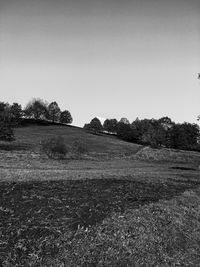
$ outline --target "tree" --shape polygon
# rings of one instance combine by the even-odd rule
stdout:
[[[146,119],[140,120],[137,118],[131,125],[131,129],[133,129],[135,133],[136,140],[140,143],[143,143],[144,142],[144,138],[143,135],[147,132],[151,125],[152,120]]]
[[[162,127],[166,130],[170,129],[175,123],[168,117],[166,116],[167,117],[163,117],[158,120],[158,121]]]
[[[135,131],[131,128],[131,125],[120,121],[117,126],[117,136],[122,139],[126,141],[133,142],[134,142],[138,139],[136,139],[136,135]]]
[[[61,112],[61,111],[57,103],[58,102],[53,101],[55,102],[51,102],[48,106],[48,119],[49,119],[54,122],[59,120]]]
[[[27,104],[24,110],[25,115],[28,117],[36,119],[36,120],[41,119],[46,119],[48,116],[48,112],[47,103],[46,103],[41,99],[37,98],[39,99],[34,99]]]
[[[180,149],[191,149],[195,148],[196,145],[197,147],[197,141],[199,137],[199,126],[196,124],[185,123],[181,124],[176,124],[171,128],[170,133],[170,147]]]
[[[154,148],[157,148],[161,146],[161,145],[165,145],[166,139],[166,132],[164,128],[160,125],[158,121],[154,120],[150,125],[147,131],[144,132],[142,136],[142,143],[145,144],[149,145]]]
[[[124,118],[121,118],[119,122],[122,123],[126,124],[130,124],[129,120],[128,119],[123,117]]]
[[[103,129],[103,127],[99,119],[95,117],[96,118],[93,118],[89,124],[85,124],[84,126],[84,130],[85,129],[89,131],[96,133],[94,134],[100,133]]]
[[[63,110],[65,111],[61,112],[60,117],[60,119],[59,119],[61,123],[71,124],[73,120],[73,119],[70,112],[67,110]]]
[[[149,145],[152,147],[158,147],[166,144],[166,133],[168,128],[167,123],[171,123],[171,120],[166,117],[160,120],[151,119],[147,119],[139,120],[138,118],[131,124],[131,128],[136,131],[135,132],[136,138],[138,142],[142,144]]]
[[[2,102],[0,102],[0,140],[6,141],[10,141],[14,140],[14,135],[12,127],[10,112],[10,108],[9,104]]]
[[[115,133],[117,130],[117,125],[118,123],[116,119],[106,119],[104,122],[103,126],[104,130],[111,133]]]
[[[10,106],[11,119],[14,126],[18,126],[20,123],[22,116],[23,112],[22,110],[22,106],[17,103],[13,103],[12,106]]]

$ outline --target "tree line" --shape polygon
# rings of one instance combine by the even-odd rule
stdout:
[[[62,111],[56,101],[49,103],[48,102],[38,98],[35,98],[28,102],[24,109],[22,108],[21,104],[15,103],[11,105],[8,103],[0,102],[0,140],[8,141],[12,141],[14,138],[13,128],[20,126],[23,119],[33,119],[37,121],[40,120],[45,120],[50,121],[54,123],[56,122],[68,124],[71,124],[73,120],[71,113],[67,110]]]
[[[185,123],[176,123],[172,121],[169,117],[163,117],[157,120],[155,119],[144,119],[140,120],[138,118],[131,123],[126,118],[122,118],[119,122],[115,119],[106,119],[102,125],[99,119],[97,118],[92,119],[90,123],[84,125],[84,129],[88,131],[96,134],[104,132],[117,135],[121,139],[127,141],[144,145],[148,145],[154,148],[165,147],[170,148],[190,150],[200,150],[200,144],[199,146],[200,136],[199,127],[197,124]]]
[[[131,124],[127,118],[122,118],[118,121],[115,119],[106,119],[102,125],[99,119],[95,117],[91,122],[84,125],[84,129],[95,134],[103,133],[115,134],[121,139],[130,142],[132,142],[144,145],[148,145],[155,148],[162,147],[191,150],[200,150],[200,137],[199,126],[196,124],[186,123],[175,123],[168,117],[163,117],[159,119],[136,119]],[[0,140],[10,141],[14,139],[13,128],[21,125],[21,121],[24,119],[28,119],[43,120],[68,124],[72,123],[73,119],[70,112],[67,109],[62,111],[56,101],[49,103],[41,99],[35,98],[29,101],[23,110],[21,105],[17,103],[10,104],[4,102],[0,102]],[[198,120],[200,120],[200,116],[198,116]]]

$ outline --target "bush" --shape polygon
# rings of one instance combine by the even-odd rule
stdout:
[[[66,155],[67,151],[67,148],[64,142],[64,139],[60,136],[56,136],[58,137],[53,137],[42,141],[41,144],[42,150],[49,158],[58,159],[64,159]]]
[[[86,154],[88,151],[86,144],[78,140],[77,140],[73,142],[71,150],[72,154],[73,154],[77,157],[81,157],[82,154]]]

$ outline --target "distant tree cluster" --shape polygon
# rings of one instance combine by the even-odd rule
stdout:
[[[153,119],[145,119],[141,120],[137,119],[131,123],[126,118],[122,118],[119,122],[115,119],[106,119],[102,125],[98,118],[93,118],[89,124],[85,124],[84,129],[95,134],[105,132],[115,134],[121,139],[129,142],[140,143],[138,144],[148,145],[154,148],[163,147],[173,148],[180,149],[185,149],[189,150],[194,149],[198,146],[198,141],[200,136],[199,131],[199,126],[196,124],[187,123],[177,124],[168,117],[163,117],[157,120]]]
[[[70,112],[67,110],[61,111],[61,110],[56,101],[49,103],[40,99],[33,99],[27,104],[24,110],[24,115],[29,118],[33,118],[37,120],[39,119],[43,119],[48,120],[54,122],[58,122],[62,123],[71,124],[73,120],[73,119]]]
[[[0,140],[6,141],[10,141],[14,140],[14,135],[13,128],[20,126],[23,118],[31,118],[37,120],[46,120],[54,122],[58,122],[67,124],[71,124],[73,120],[71,113],[67,110],[61,111],[58,105],[55,101],[49,104],[41,99],[32,99],[23,110],[21,105],[17,103],[13,103],[12,105],[8,104],[10,103],[0,102]]]

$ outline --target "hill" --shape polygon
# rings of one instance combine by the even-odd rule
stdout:
[[[119,156],[135,154],[142,146],[137,144],[128,143],[120,140],[115,136],[103,134],[99,135],[95,135],[90,133],[87,133],[84,129],[77,127],[66,125],[42,125],[28,124],[27,126],[18,128],[15,129],[15,136],[16,140],[9,144],[7,142],[6,146],[11,149],[17,149],[21,150],[26,149],[30,149],[36,152],[38,151],[40,146],[40,142],[44,139],[55,136],[62,136],[64,139],[67,146],[71,146],[74,141],[78,140],[85,144],[89,152],[104,156],[103,155],[105,154],[114,156],[118,155]],[[3,144],[1,146],[3,149]]]
[[[200,161],[200,153],[194,152],[164,149],[153,149],[135,144],[122,141],[115,136],[90,134],[78,127],[59,125],[40,125],[29,123],[25,126],[15,129],[16,140],[10,143],[0,142],[0,218],[1,240],[0,266],[133,266],[134,262],[138,266],[199,266],[200,258],[200,224],[199,211],[200,207],[199,172],[198,165]],[[41,140],[53,136],[61,135],[69,147],[76,139],[86,143],[89,152],[87,156],[80,159],[73,159],[55,160],[47,158],[44,154],[39,153]]]

